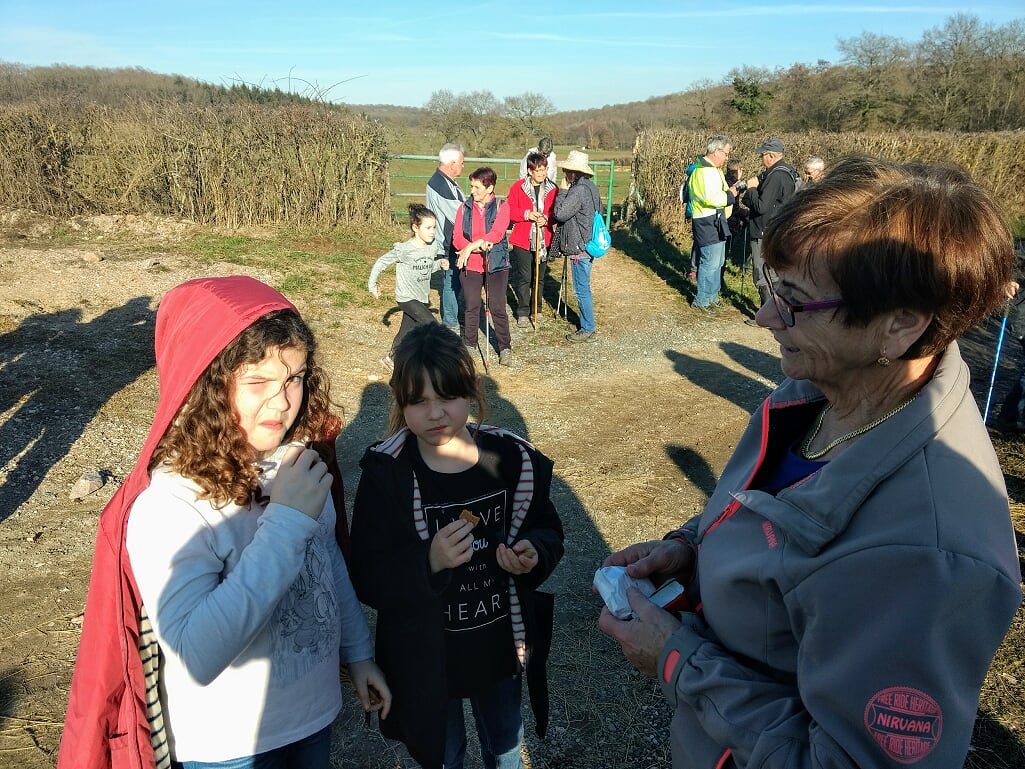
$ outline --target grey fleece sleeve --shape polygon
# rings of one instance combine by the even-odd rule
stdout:
[[[785,605],[800,646],[797,669],[793,675],[757,669],[729,651],[698,617],[685,622],[663,651],[659,671],[668,700],[692,712],[707,736],[731,752],[741,767],[889,769],[912,760],[921,769],[960,766],[968,749],[981,683],[1006,628],[1003,622],[1016,591],[1008,589],[1007,578],[989,565],[962,555],[925,547],[897,546],[871,549],[832,562],[784,595]]]

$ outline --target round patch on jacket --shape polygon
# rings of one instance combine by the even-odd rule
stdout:
[[[902,764],[914,764],[932,751],[938,742],[942,731],[942,712],[937,702],[925,693],[909,687],[891,687],[877,692],[870,700],[865,710],[864,720],[866,727],[877,743],[890,758]]]

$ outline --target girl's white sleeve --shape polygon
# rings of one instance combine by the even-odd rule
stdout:
[[[230,517],[184,490],[181,495],[151,486],[134,502],[127,526],[127,545],[131,564],[140,592],[165,653],[174,653],[200,686],[212,682],[251,643],[295,580],[303,564],[308,540],[316,533],[318,522],[296,510],[273,502],[262,511],[242,511],[245,515]]]
[[[340,656],[341,663],[349,663],[370,659],[373,655],[372,641],[363,610],[352,586],[346,563],[342,554],[338,547],[331,547],[332,566],[335,579],[335,590],[341,627]]]

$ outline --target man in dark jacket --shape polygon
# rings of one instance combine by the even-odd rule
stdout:
[[[427,183],[425,193],[426,206],[435,214],[437,222],[437,238],[444,243],[445,257],[449,259],[450,268],[442,273],[441,312],[443,324],[460,334],[459,309],[461,290],[452,239],[455,215],[466,196],[455,179],[462,173],[464,162],[464,151],[461,145],[447,142],[439,151],[439,166]]]
[[[762,273],[761,241],[765,224],[771,215],[794,194],[799,176],[796,169],[783,161],[784,147],[782,140],[776,137],[769,137],[755,151],[761,158],[764,169],[760,174],[747,180],[747,189],[742,202],[751,211],[748,226],[748,238],[752,259],[753,281],[758,289],[762,304],[770,300],[769,290]],[[746,323],[756,325],[751,318]]]

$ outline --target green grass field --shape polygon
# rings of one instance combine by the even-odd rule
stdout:
[[[396,218],[406,216],[406,208],[410,202],[423,202],[426,183],[438,165],[434,156],[419,156],[415,158],[392,156],[389,167],[391,198],[391,208]],[[612,181],[611,203],[616,206],[626,200],[630,185],[630,154],[621,152],[606,156],[600,153],[590,154],[590,161],[596,172],[595,181],[605,203],[609,201],[609,181],[611,175]],[[466,159],[463,176],[458,180],[464,191],[468,191],[468,174],[478,167],[485,165],[492,167],[498,176],[496,193],[505,198],[510,187],[519,177],[519,158],[478,158],[471,156]],[[557,147],[557,157],[564,158],[569,151]]]

